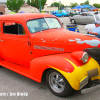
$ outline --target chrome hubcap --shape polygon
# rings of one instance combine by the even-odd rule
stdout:
[[[54,72],[50,74],[49,78],[49,82],[50,86],[55,92],[59,93],[63,92],[63,91],[65,87],[64,79],[63,78],[59,73],[55,72]]]
[[[74,20],[72,20],[72,23],[74,23]]]

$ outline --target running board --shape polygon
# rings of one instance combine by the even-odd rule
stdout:
[[[0,66],[2,66],[15,72],[20,74],[33,80],[37,81],[39,80],[34,79],[30,73],[30,68],[28,67],[26,67],[12,63],[8,62],[3,60],[4,61],[0,61]]]

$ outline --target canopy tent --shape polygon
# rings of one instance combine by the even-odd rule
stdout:
[[[82,10],[80,9],[87,8],[92,8],[92,6],[88,5],[84,5],[80,6],[82,5],[76,5],[78,6],[71,8],[73,9]]]
[[[96,8],[91,11],[100,11],[100,9],[98,8]]]
[[[76,10],[78,9],[74,9],[72,10]]]
[[[74,9],[80,10],[85,7],[82,6],[80,5],[76,5],[78,6],[71,8]]]
[[[81,5],[85,8],[92,8],[92,6],[88,5]]]
[[[91,7],[93,8],[89,8],[90,10],[97,9],[96,7]]]

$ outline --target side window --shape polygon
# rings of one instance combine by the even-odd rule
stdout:
[[[82,13],[82,16],[87,16],[87,14],[86,13]]]
[[[88,13],[88,16],[94,16],[90,13]]]
[[[8,34],[12,34],[21,35],[25,35],[25,31],[22,25],[17,23],[10,22],[6,22],[4,23],[3,24],[3,33]]]

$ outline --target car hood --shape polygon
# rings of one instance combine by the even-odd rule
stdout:
[[[80,33],[70,31],[62,29],[55,29],[51,30],[43,31],[41,33],[39,32],[34,36],[32,42],[33,40],[33,44],[35,49],[38,48],[46,48],[43,50],[49,50],[51,46],[52,50],[51,49],[52,53],[56,51],[56,53],[63,52],[72,52],[82,50],[86,48],[95,47],[99,46],[100,44],[100,40],[97,38],[90,36]],[[53,49],[54,47],[54,51]]]

